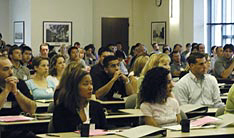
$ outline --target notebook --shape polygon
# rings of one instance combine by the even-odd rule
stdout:
[[[18,115],[14,116],[0,116],[0,122],[9,122],[24,121],[29,121],[35,119],[33,118],[24,116]]]

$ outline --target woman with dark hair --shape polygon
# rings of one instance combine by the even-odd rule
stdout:
[[[141,105],[140,108],[144,115],[144,120],[145,124],[160,127],[158,126],[173,124],[177,122],[178,124],[180,121],[180,111],[178,102],[176,100],[172,95],[171,91],[174,86],[171,75],[170,71],[164,68],[160,67],[156,67],[148,71],[145,76],[140,88],[140,101]]]
[[[53,81],[47,78],[49,70],[49,62],[48,58],[37,56],[39,57],[35,57],[32,62],[35,72],[35,74],[33,78],[31,79],[26,81],[26,83],[33,96],[34,101],[35,100],[46,99],[52,99],[54,94],[55,87],[56,87]]]
[[[55,93],[59,93],[57,99],[55,99],[56,103],[55,108],[53,114],[53,125],[55,129],[55,132],[69,132],[74,131],[79,129],[81,124],[85,123],[89,123],[94,124],[96,129],[106,129],[106,121],[104,111],[100,103],[90,100],[93,90],[92,80],[90,74],[87,72],[82,64],[71,62],[65,69],[58,87]]]
[[[52,57],[50,61],[50,67],[49,72],[50,76],[49,74],[48,78],[53,81],[56,86],[58,85],[64,70],[66,65],[65,57],[62,55],[56,55]]]

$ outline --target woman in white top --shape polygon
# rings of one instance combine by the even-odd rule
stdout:
[[[62,55],[56,55],[52,57],[50,63],[50,67],[48,79],[52,80],[57,87],[58,85],[60,80],[66,65],[65,57]]]
[[[164,125],[179,123],[181,119],[179,105],[176,99],[172,96],[171,91],[174,86],[171,75],[170,71],[164,68],[160,67],[156,67],[148,71],[145,76],[140,88],[140,104],[141,102],[140,108],[144,115],[144,120],[145,124],[160,127]]]

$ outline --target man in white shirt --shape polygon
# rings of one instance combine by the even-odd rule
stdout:
[[[192,53],[188,58],[187,60],[189,64],[190,68],[190,72],[187,74],[177,82],[173,90],[174,94],[180,105],[189,104],[193,104],[206,105],[210,107],[223,107],[224,105],[221,100],[220,96],[220,92],[217,81],[215,77],[206,73],[206,61],[205,56],[203,53],[199,53],[195,52],[197,53]]]

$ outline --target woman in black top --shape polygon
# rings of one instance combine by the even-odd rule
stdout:
[[[91,97],[93,89],[92,80],[90,74],[84,70],[83,66],[79,63],[71,62],[65,69],[56,92],[58,96],[56,100],[56,104],[53,115],[53,122],[54,128],[56,132],[69,132],[73,131],[78,130],[81,124],[86,123],[95,124],[96,129],[106,129],[106,120],[105,116],[104,111],[100,103],[93,101],[89,100]]]

